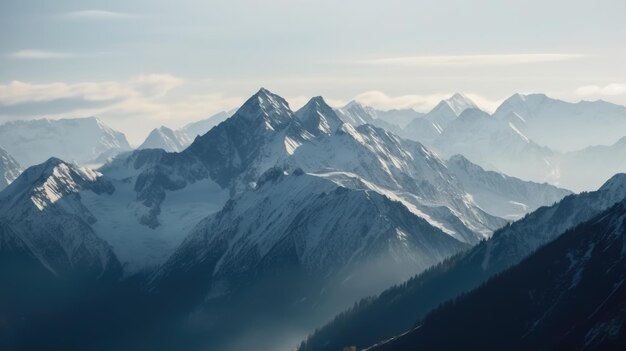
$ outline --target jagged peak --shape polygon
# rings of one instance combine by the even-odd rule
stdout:
[[[265,129],[273,130],[284,127],[291,121],[293,114],[286,100],[280,96],[275,94],[264,88],[262,88],[247,100],[230,119],[234,120],[238,120],[242,119],[246,121],[258,122],[262,122]]]
[[[456,93],[444,101],[457,116],[458,116],[463,112],[468,109],[472,108],[473,109],[478,109],[478,106],[470,99],[464,95],[460,93]]]
[[[267,89],[262,87],[258,92],[254,94],[252,98],[247,101],[249,101],[254,98],[264,107],[263,103],[269,103],[272,107],[276,108],[280,108],[289,109],[288,103],[285,99],[278,95],[273,93]]]
[[[83,189],[90,189],[98,193],[104,192],[109,193],[113,192],[114,188],[110,182],[106,181],[101,181],[101,174],[94,170],[66,162],[56,157],[52,157],[40,164],[28,168],[0,194],[0,200],[9,199],[9,202],[17,201],[20,194],[26,194],[35,206],[42,210],[49,205],[58,201],[67,194],[79,191]]]
[[[35,165],[27,169],[23,174],[29,173],[31,180],[33,175],[38,177],[36,178],[42,179],[52,177],[58,177],[62,175],[71,175],[72,177],[77,176],[83,180],[88,181],[94,181],[101,175],[97,172],[86,167],[81,167],[76,164],[66,162],[56,157],[51,157],[46,161],[38,165]]]
[[[295,113],[295,115],[307,131],[315,135],[321,132],[327,134],[335,132],[343,122],[339,117],[333,108],[328,105],[320,95],[312,98],[309,102]]]
[[[312,98],[301,108],[297,111],[303,111],[308,109],[327,110],[332,110],[332,109],[326,102],[322,96],[316,96]]]

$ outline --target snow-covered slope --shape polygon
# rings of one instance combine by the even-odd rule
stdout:
[[[70,241],[61,243],[67,252],[72,244],[79,250],[83,245],[88,250],[99,251],[102,256],[114,254],[116,264],[124,268],[124,274],[130,274],[162,264],[182,241],[192,228],[204,217],[219,210],[229,198],[229,192],[209,179],[200,180],[183,188],[164,189],[159,195],[158,226],[148,220],[156,217],[151,215],[151,207],[146,205],[137,189],[142,180],[137,178],[137,174],[128,173],[118,178],[106,176],[87,168],[81,168],[54,158],[43,164],[28,168],[21,176],[0,194],[0,217],[8,220],[13,230],[23,234],[28,242],[46,241],[48,236]],[[83,243],[73,244],[79,240],[89,240],[97,245],[95,249]],[[157,156],[168,155],[161,150],[149,150]],[[106,247],[108,253],[104,254],[102,247]]]
[[[626,107],[612,104],[604,101],[583,101],[576,103],[572,103],[550,98],[543,94],[533,94],[527,95],[515,94],[503,102],[493,115],[496,119],[514,123],[520,131],[540,145],[546,146],[558,151],[573,151],[596,145],[610,145],[622,138],[626,129]]]
[[[5,150],[0,147],[0,191],[2,190],[18,177],[22,171],[21,167],[18,162],[9,155]]]
[[[168,152],[180,152],[191,143],[192,140],[190,140],[186,133],[172,130],[166,127],[162,126],[151,131],[146,140],[137,149],[162,149]]]
[[[89,279],[112,278],[118,277],[121,272],[121,266],[110,246],[95,233],[90,226],[97,220],[93,215],[81,202],[80,192],[90,192],[96,194],[111,194],[115,190],[111,184],[102,178],[100,174],[91,170],[66,163],[56,158],[52,158],[42,164],[28,168],[0,194],[0,220],[10,228],[15,237],[8,242],[21,242],[21,251],[25,247],[49,271],[58,276],[76,276]],[[11,250],[4,247],[5,254]]]
[[[52,157],[56,157],[66,160],[81,163],[86,163],[94,161],[103,154],[110,156],[131,149],[124,135],[103,124],[99,119],[93,117],[85,118],[52,120],[46,119],[13,121],[0,125],[0,145],[16,159],[21,165],[25,167],[41,163]]]
[[[497,216],[511,220],[516,220],[542,206],[549,205],[558,201],[572,192],[544,183],[543,184],[525,181],[492,171],[486,171],[479,166],[471,162],[461,155],[453,155],[446,163],[449,169],[460,181],[465,189],[472,197],[475,203],[487,212]]]
[[[456,238],[465,242],[474,243],[488,236],[496,229],[503,224],[501,220],[484,212],[469,199],[462,187],[447,169],[444,162],[420,144],[402,139],[382,129],[367,125],[363,125],[356,128],[349,124],[344,124],[340,132],[333,135],[320,137],[298,148],[286,163],[292,168],[299,167],[306,171],[322,174],[347,187],[358,189],[368,189],[377,191],[403,203],[415,213]]]
[[[333,109],[325,103],[322,97],[313,97],[308,103],[295,113],[296,118],[299,120],[304,129],[313,135],[328,134],[332,134],[336,132],[343,123]]]
[[[397,268],[386,273],[392,276],[397,272],[400,276],[424,269],[434,263],[467,246],[459,241],[452,238],[410,212],[403,205],[373,191],[347,189],[323,177],[307,174],[297,168],[292,175],[286,175],[282,169],[272,168],[262,176],[256,189],[243,193],[232,200],[221,211],[201,222],[172,257],[159,274],[167,276],[177,269],[190,269],[194,263],[207,265],[207,258],[211,257],[213,267],[207,270],[213,272],[213,279],[228,280],[256,270],[265,262],[281,261],[276,255],[295,254],[298,264],[316,276],[325,276],[341,272],[350,264],[354,270],[361,264],[372,265],[372,260],[379,259],[397,264]],[[278,250],[282,244],[290,247]]]

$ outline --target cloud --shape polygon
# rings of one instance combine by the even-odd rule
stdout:
[[[390,96],[383,92],[379,91],[367,91],[354,97],[355,100],[365,105],[384,110],[404,108],[411,108],[421,112],[426,112],[430,110],[442,100],[447,99],[455,93],[443,93],[420,95],[414,94],[394,96]],[[501,102],[501,100],[492,100],[476,94],[468,93],[464,95],[472,100],[482,109],[488,112],[493,112]]]
[[[140,144],[150,130],[161,125],[177,128],[187,123],[207,117],[214,113],[225,110],[229,110],[240,105],[244,99],[237,96],[225,96],[219,93],[202,93],[174,99],[172,95],[173,90],[179,87],[184,88],[185,80],[168,74],[145,74],[131,77],[123,81],[86,82],[72,83],[59,82],[47,83],[38,83],[15,81],[5,84],[0,84],[0,122],[10,120],[28,118],[67,118],[91,116],[97,116],[113,127],[124,132],[132,144]],[[211,90],[201,86],[200,91]]]
[[[620,83],[612,83],[605,86],[591,85],[584,86],[580,87],[575,91],[576,95],[583,96],[611,96],[626,95],[626,84]]]
[[[13,81],[5,85],[0,85],[0,105],[11,105],[30,102],[38,102],[72,98],[79,98],[89,101],[119,100],[139,97],[150,99],[161,97],[169,91],[183,83],[183,79],[166,74],[150,74],[131,77],[128,81],[120,82],[115,81],[68,83],[59,82],[42,84]]]
[[[14,52],[7,55],[7,57],[14,59],[40,60],[53,59],[63,59],[75,57],[75,55],[71,53],[52,51],[32,49],[27,49]]]
[[[430,67],[434,66],[451,67],[481,66],[492,65],[508,65],[527,64],[549,62],[556,62],[581,58],[586,56],[579,54],[567,54],[546,53],[542,54],[492,54],[470,55],[447,55],[425,56],[415,56],[393,57],[373,59],[359,60],[353,61],[353,63],[364,65],[399,66]]]
[[[138,17],[138,15],[134,14],[102,10],[85,10],[68,12],[60,16],[65,19],[82,20],[121,20],[130,19]]]

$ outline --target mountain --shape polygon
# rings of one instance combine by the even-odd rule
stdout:
[[[476,104],[468,98],[458,93],[447,99],[443,100],[434,107],[431,111],[419,118],[415,118],[402,129],[399,133],[403,137],[420,142],[428,146],[432,146],[441,135],[448,125],[454,121],[466,110],[479,110]]]
[[[432,147],[445,157],[461,154],[470,160],[484,167],[524,179],[542,182],[558,183],[559,176],[558,157],[552,150],[540,146],[521,132],[514,123],[496,119],[484,112],[476,109],[468,109],[452,122],[448,126],[435,141]]]
[[[0,125],[0,145],[23,166],[28,166],[42,163],[52,156],[80,163],[86,163],[94,161],[102,154],[114,154],[130,150],[130,147],[124,135],[110,128],[97,118],[90,117],[88,118],[64,119],[55,120],[45,119],[13,121]]]
[[[585,350],[622,350],[626,344],[626,334],[622,326],[626,320],[624,309],[626,302],[626,291],[622,283],[626,280],[626,220],[626,199],[586,222],[566,232],[556,240],[543,247],[515,267],[489,281],[479,288],[440,307],[425,317],[416,328],[396,338],[369,349],[376,350],[449,349],[465,348],[485,350],[511,349],[516,350],[540,349]],[[476,324],[476,329],[467,327]]]
[[[21,167],[18,162],[9,155],[5,150],[0,147],[0,191],[2,190],[18,177],[22,171]]]
[[[461,115],[465,110],[472,109],[480,109],[473,101],[459,93],[457,93],[447,99],[443,100],[424,116],[425,119],[433,123],[441,129],[445,129],[447,125]]]
[[[151,131],[147,138],[137,149],[162,149],[168,152],[179,152],[183,150],[191,144],[195,138],[206,133],[212,128],[225,120],[234,113],[223,111],[208,118],[188,124],[182,128],[175,130],[162,126]]]
[[[146,140],[137,149],[162,149],[168,152],[180,152],[191,143],[191,141],[186,133],[172,130],[166,127],[162,126],[151,131]]]
[[[551,98],[543,94],[533,94],[527,95],[515,94],[503,102],[493,114],[494,118],[515,124],[520,131],[539,145],[546,146],[554,150],[564,152],[574,151],[595,145],[606,145],[614,143],[624,136],[624,130],[626,130],[626,107],[617,105],[600,100],[591,102],[583,101],[576,103],[571,103]]]
[[[460,155],[453,155],[446,163],[449,169],[461,182],[466,190],[477,204],[488,213],[511,220],[517,220],[540,207],[558,201],[572,192],[547,184],[542,184],[524,181],[492,171],[486,171],[478,165],[472,163],[466,158]]]
[[[560,158],[560,175],[559,182],[571,189],[579,191],[586,190],[601,183],[602,179],[614,174],[621,172],[626,172],[626,137],[623,137],[614,144],[607,146],[603,145],[591,146],[584,149],[563,154]]]
[[[24,252],[36,259],[53,274],[59,276],[75,276],[99,279],[105,277],[114,278],[120,275],[121,267],[110,246],[90,228],[96,219],[82,204],[79,193],[88,191],[97,194],[111,194],[115,189],[96,172],[69,164],[53,157],[42,164],[28,168],[0,194],[0,217],[5,228],[2,239],[2,251],[6,253],[15,251]]]
[[[312,135],[329,134],[336,132],[343,123],[334,110],[324,102],[323,97],[314,97],[299,110],[295,113],[295,117],[299,120],[302,125],[302,127]]]
[[[522,219],[499,230],[488,240],[482,242],[470,250],[453,257],[400,285],[381,293],[378,297],[361,301],[352,309],[339,315],[330,323],[308,338],[300,350],[334,350],[353,345],[364,347],[400,334],[409,329],[414,321],[420,319],[440,304],[458,296],[479,286],[488,279],[518,263],[541,246],[553,240],[566,231],[598,215],[626,197],[626,174],[620,174],[611,178],[598,191],[567,196],[557,204],[547,207],[542,207]]]
[[[257,333],[266,334],[280,330],[283,335],[310,328],[326,319],[337,309],[346,307],[359,298],[379,291],[390,284],[400,281],[469,246],[455,239],[409,211],[405,206],[373,191],[347,189],[323,177],[307,174],[300,169],[287,176],[282,169],[276,168],[267,171],[259,180],[256,188],[232,199],[221,211],[203,220],[159,271],[151,283],[152,289],[166,295],[164,299],[188,301],[202,297],[202,304],[192,314],[202,322],[202,315],[219,320],[220,335],[229,334],[231,340],[246,339],[251,327]],[[245,312],[255,323],[232,318],[234,311]],[[275,349],[276,340],[268,346],[257,342],[258,348]]]

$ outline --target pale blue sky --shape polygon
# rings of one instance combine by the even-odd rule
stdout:
[[[570,101],[600,98],[626,105],[626,2],[621,0],[571,1],[496,1],[492,0],[384,1],[273,0],[189,1],[133,0],[125,1],[1,1],[0,7],[0,122],[19,118],[72,117],[94,114],[127,134],[133,143],[139,143],[151,128],[163,124],[174,127],[235,106],[262,85],[287,98],[295,108],[310,96],[322,95],[335,105],[355,98],[380,108],[405,107],[427,110],[441,98],[458,91],[469,95],[486,108],[493,108],[500,101],[515,92],[541,92]]]

